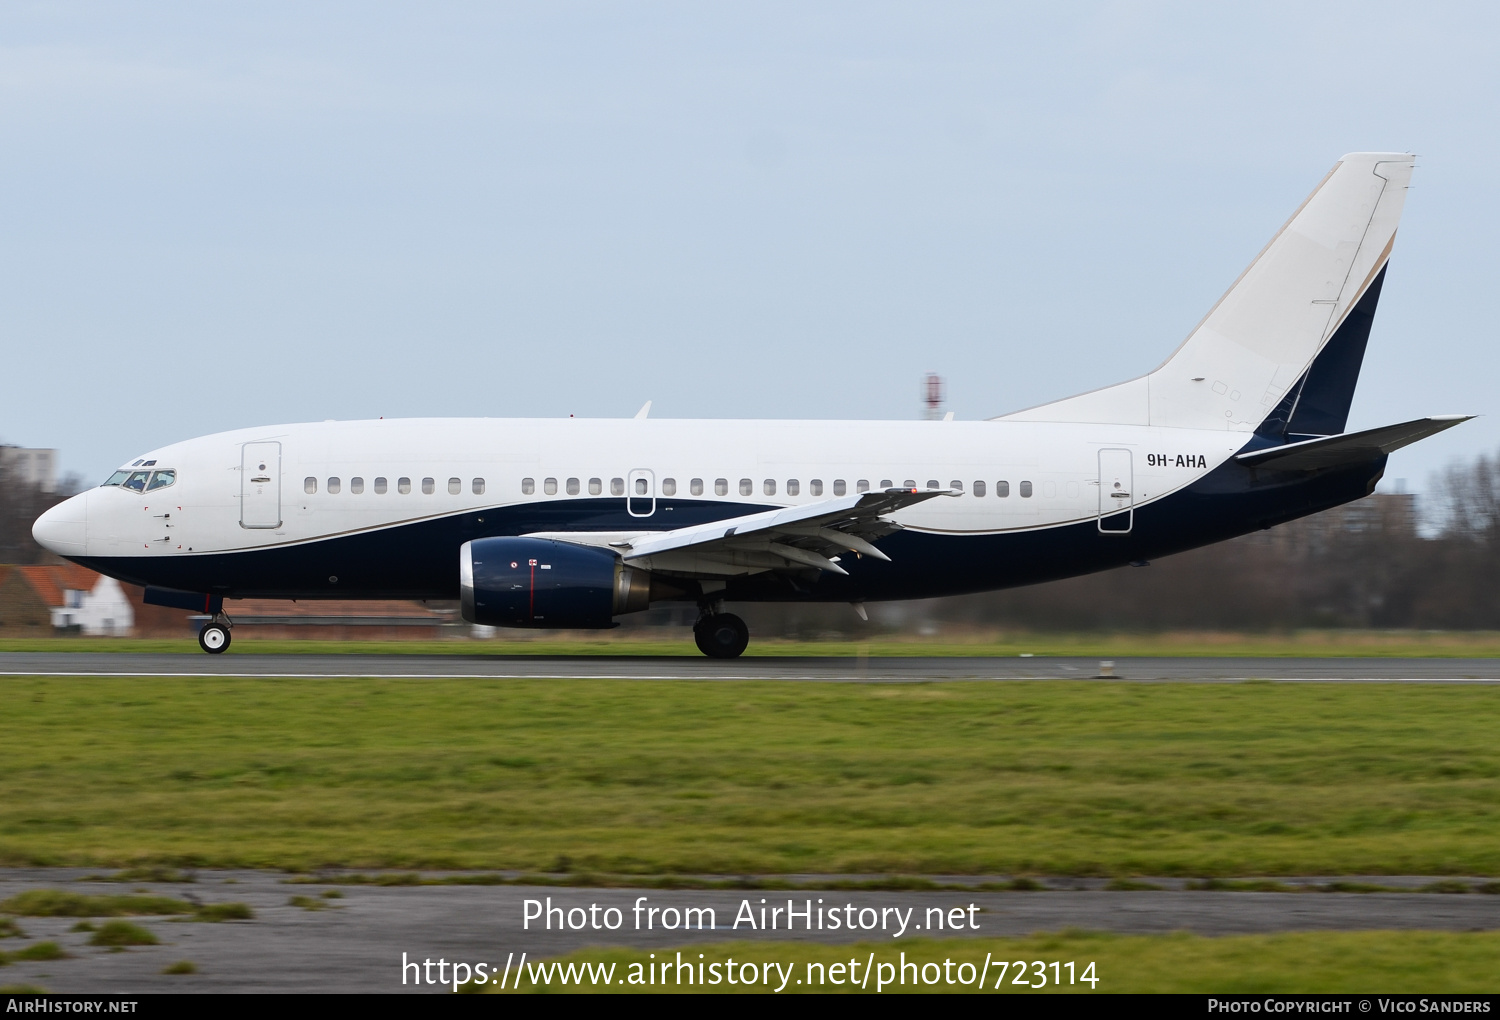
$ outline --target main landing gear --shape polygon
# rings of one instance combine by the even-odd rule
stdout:
[[[749,633],[745,622],[736,615],[706,609],[694,625],[695,640],[699,650],[709,657],[725,659],[736,658],[742,654],[748,645]]]
[[[227,618],[220,615],[213,618],[199,631],[198,642],[203,651],[212,654],[219,654],[227,650],[231,642],[230,625]]]

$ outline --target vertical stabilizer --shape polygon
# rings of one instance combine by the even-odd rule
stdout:
[[[1007,416],[1008,420],[1073,421],[1223,429],[1251,433],[1267,418],[1287,410],[1283,402],[1306,375],[1325,345],[1358,307],[1361,357],[1378,289],[1361,308],[1361,299],[1377,285],[1391,250],[1415,157],[1400,153],[1353,153],[1343,157],[1180,347],[1161,367],[1141,378]],[[1341,370],[1336,389],[1345,406],[1352,395],[1353,377]],[[1336,413],[1321,415],[1320,424],[1338,417]]]

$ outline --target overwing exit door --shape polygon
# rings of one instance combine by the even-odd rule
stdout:
[[[634,469],[629,472],[627,480],[627,512],[634,517],[648,517],[655,513],[655,489],[654,472],[648,469]]]
[[[248,529],[272,529],[280,527],[282,522],[280,504],[281,466],[281,444],[277,442],[245,443],[242,448],[241,481],[241,527]]]
[[[1100,532],[1110,534],[1128,534],[1133,525],[1133,472],[1131,451],[1124,449],[1100,449],[1099,454],[1099,508],[1098,527]]]

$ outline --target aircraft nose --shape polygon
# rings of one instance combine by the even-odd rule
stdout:
[[[50,551],[62,556],[79,556],[85,554],[88,498],[90,491],[74,496],[45,511],[33,524],[32,535],[39,544]]]

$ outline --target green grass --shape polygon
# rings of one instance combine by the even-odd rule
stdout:
[[[13,865],[457,868],[669,876],[807,873],[1244,876],[1385,874],[1500,875],[1500,688],[1452,685],[1003,683],[835,684],[616,681],[11,678],[0,682],[0,863]]]
[[[645,977],[651,964],[677,960],[728,963],[779,963],[793,968],[783,992],[875,992],[882,975],[898,975],[902,959],[919,964],[914,980],[921,981],[921,964],[952,962],[953,983],[913,984],[914,972],[907,970],[905,985],[893,983],[882,992],[970,992],[986,958],[1012,962],[999,989],[994,987],[1001,974],[992,962],[986,990],[1022,994],[1090,991],[1090,984],[1053,985],[1051,963],[1074,961],[1077,975],[1092,961],[1099,993],[1413,993],[1494,993],[1498,983],[1494,962],[1500,958],[1500,933],[1376,932],[1322,932],[1210,938],[1190,935],[1130,936],[1075,932],[1010,939],[934,940],[918,939],[833,947],[802,942],[696,944],[678,949],[631,949],[586,949],[556,959],[565,963],[615,963],[615,985],[569,985],[567,991],[650,992],[767,992],[765,985],[629,984],[632,973]],[[1027,962],[1026,981],[1037,982],[1034,960],[1045,963],[1046,987],[1032,988],[1013,984],[1019,973],[1013,961]],[[810,962],[813,976],[831,976],[830,965],[843,963],[845,984],[807,985]],[[862,979],[872,953],[876,967],[866,988],[847,983],[849,961],[857,961],[856,974]],[[521,992],[564,990],[555,978],[550,986],[523,979]],[[974,964],[974,972],[959,969],[962,963]],[[970,985],[959,984],[959,976],[970,976]],[[1066,966],[1059,966],[1058,975],[1067,978]],[[493,983],[481,990],[499,993]]]
[[[254,914],[245,903],[227,902],[198,905],[174,898],[151,895],[87,895],[65,890],[33,889],[20,893],[0,902],[0,913],[38,917],[115,917],[125,915],[163,916],[168,915],[191,915],[193,920],[212,922],[253,918]],[[74,926],[72,931],[96,931],[95,927],[85,921]],[[3,919],[0,929],[6,924],[14,924]]]
[[[0,952],[0,967],[14,962],[35,961],[49,961],[67,958],[68,954],[54,941],[43,941],[17,951],[7,952]]]
[[[159,944],[159,939],[150,931],[128,921],[113,920],[102,924],[89,940],[89,945],[105,947],[120,947]]]
[[[191,961],[184,960],[175,962],[163,968],[161,973],[165,975],[185,975],[197,973],[198,969],[197,965]]]
[[[186,901],[166,897],[143,895],[94,896],[59,890],[36,889],[22,892],[0,902],[0,913],[38,917],[106,917],[126,915],[168,915],[193,913],[196,908]]]
[[[876,633],[849,640],[804,641],[754,635],[747,655],[772,657],[1013,656],[1021,655],[1102,657],[1159,656],[1346,657],[1500,657],[1500,631],[1306,630],[1289,632],[1040,633],[981,631],[957,631],[933,637]],[[449,639],[433,640],[355,641],[262,638],[248,627],[237,632],[229,654],[343,654],[499,656],[700,656],[687,630],[556,633],[544,632],[531,636],[515,631],[492,640]],[[191,634],[177,638],[88,638],[82,637],[0,638],[0,652],[133,652],[201,654]]]

